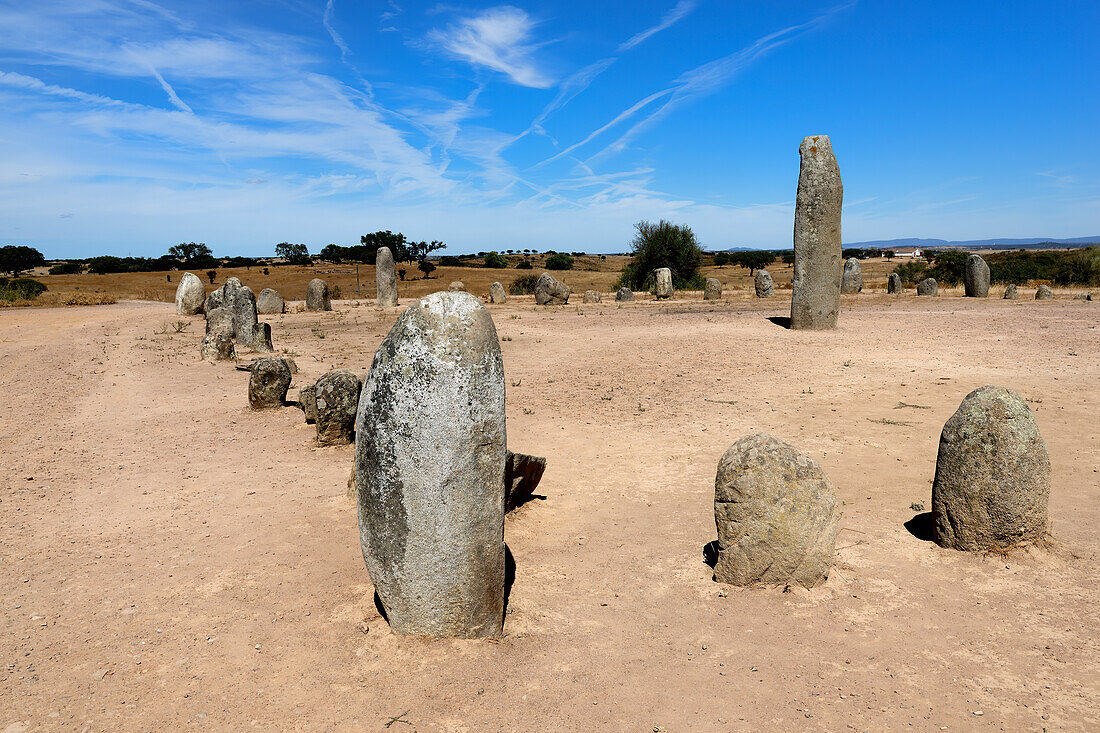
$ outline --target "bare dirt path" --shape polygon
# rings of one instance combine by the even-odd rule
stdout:
[[[353,448],[317,448],[297,409],[251,413],[245,399],[247,373],[197,360],[202,320],[175,334],[171,306],[133,302],[87,309],[0,310],[0,589],[0,730],[288,729],[389,730],[616,730],[915,729],[1094,730],[1100,726],[1100,574],[1097,570],[1100,338],[1096,303],[1063,300],[1047,303],[847,296],[837,333],[789,332],[766,318],[783,315],[787,301],[570,306],[543,310],[523,301],[493,308],[506,362],[510,446],[549,458],[542,495],[507,518],[506,539],[518,563],[503,640],[491,642],[432,641],[394,636],[377,615],[358,547],[354,504],[344,496]],[[1052,456],[1052,550],[979,558],[938,548],[904,527],[929,500],[939,430],[966,393],[988,382],[1010,386],[1030,401]],[[844,502],[836,572],[815,591],[739,590],[714,584],[700,551],[713,537],[713,478],[719,456],[735,439],[758,429],[789,441],[822,463]],[[276,347],[290,350],[301,368],[295,387],[336,366],[364,370],[397,312],[345,306],[332,313],[271,316]]]

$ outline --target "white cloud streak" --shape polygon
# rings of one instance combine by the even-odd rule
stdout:
[[[618,47],[617,52],[622,53],[635,47],[657,33],[668,28],[691,13],[699,4],[698,0],[680,0],[675,6],[666,13],[659,23],[633,36]]]
[[[516,84],[536,88],[549,88],[554,82],[536,63],[533,57],[537,48],[530,40],[535,23],[525,11],[512,6],[501,6],[486,10],[478,15],[465,18],[447,29],[433,31],[429,37],[447,51],[475,66],[482,66],[506,75]]]

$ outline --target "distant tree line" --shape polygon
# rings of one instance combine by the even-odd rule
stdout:
[[[997,283],[1018,285],[1041,280],[1061,286],[1089,286],[1100,285],[1100,247],[1092,246],[1081,249],[1049,251],[1022,250],[998,252],[983,256],[990,268],[991,280]],[[925,250],[925,256],[929,263],[910,261],[899,264],[894,270],[909,285],[927,277],[934,277],[938,283],[950,286],[963,282],[966,262],[970,253],[960,250]]]

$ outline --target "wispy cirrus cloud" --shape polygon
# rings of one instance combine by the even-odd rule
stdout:
[[[432,31],[429,37],[447,51],[475,66],[481,66],[503,74],[519,85],[536,88],[548,88],[554,84],[553,80],[536,62],[534,55],[539,47],[530,40],[536,23],[526,12],[513,6],[500,6],[483,11],[477,15],[464,18],[446,29]]]
[[[699,0],[681,0],[664,15],[659,23],[636,34],[619,46],[617,51],[621,53],[631,49],[640,44],[652,36],[668,28],[691,13],[699,4]]]

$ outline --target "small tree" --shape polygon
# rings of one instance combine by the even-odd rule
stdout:
[[[484,268],[502,269],[507,267],[508,263],[506,257],[494,251],[487,253],[484,257]]]
[[[438,241],[433,241],[430,243],[421,241],[407,244],[407,250],[409,259],[417,263],[417,267],[423,274],[425,279],[429,278],[431,273],[436,269],[436,265],[428,260],[429,255],[434,251],[442,249],[447,245]]]
[[[674,285],[679,288],[691,287],[700,288],[702,284],[698,269],[702,259],[702,251],[691,228],[686,225],[678,225],[662,220],[656,224],[646,221],[640,221],[635,225],[636,233],[631,246],[633,259],[624,269],[618,285],[637,290],[644,290],[656,269],[666,267],[672,271]]]
[[[565,253],[557,253],[548,257],[545,264],[546,268],[550,270],[571,270],[574,265],[574,261],[573,257]]]
[[[306,244],[295,244],[287,242],[283,242],[276,245],[275,249],[276,255],[283,258],[288,264],[295,265],[310,265],[312,262]]]
[[[169,256],[183,262],[185,265],[192,266],[193,262],[202,260],[212,258],[213,254],[210,248],[204,243],[188,242],[190,243],[181,243],[168,249]]]
[[[216,270],[211,269],[206,272],[206,274],[211,285],[214,283],[216,276]]]
[[[19,272],[45,264],[45,258],[38,250],[27,246],[7,245],[0,248],[0,272],[9,272],[14,277],[18,277]]]
[[[750,270],[750,276],[758,269],[763,269],[773,263],[775,259],[774,255],[769,251],[764,251],[753,250],[730,254],[730,262]]]
[[[719,252],[714,255],[714,262],[715,266],[720,267],[724,266],[728,264],[730,260],[730,254],[727,252]]]

